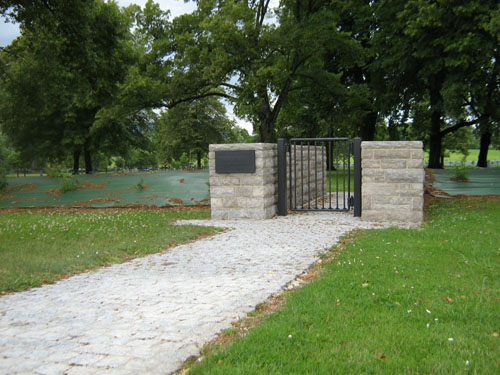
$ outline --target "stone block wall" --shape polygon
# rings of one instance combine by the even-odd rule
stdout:
[[[277,144],[253,143],[251,144],[224,144],[210,145],[209,154],[210,191],[211,201],[211,218],[216,219],[227,219],[248,218],[263,219],[272,217],[277,211]],[[255,158],[256,168],[255,173],[242,173],[218,174],[215,170],[215,151],[236,151],[238,150],[255,150]]]
[[[400,221],[412,223],[419,223],[423,222],[424,166],[424,154],[422,141],[412,141],[392,142],[362,142],[361,146],[362,152],[362,219],[373,221]]]
[[[322,198],[328,193],[327,186],[328,177],[327,174],[327,161],[326,148],[323,146],[302,146],[293,147],[293,145],[287,155],[287,206],[289,203],[290,189],[292,196],[292,206],[299,208],[308,208],[308,206],[315,207],[318,199]],[[292,162],[291,175],[293,190],[290,186],[290,157]]]

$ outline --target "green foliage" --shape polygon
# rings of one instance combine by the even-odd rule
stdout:
[[[52,178],[63,177],[63,173],[61,170],[61,166],[57,164],[55,164],[50,166],[45,169],[45,172],[47,176]]]
[[[99,152],[107,157],[122,156],[129,168],[171,163],[187,152],[199,165],[206,154],[206,139],[221,139],[192,113],[211,106],[212,99],[218,97],[233,102],[236,115],[252,122],[259,141],[272,142],[276,137],[325,136],[360,136],[367,141],[375,138],[396,140],[423,139],[430,152],[430,165],[439,168],[444,150],[465,149],[460,143],[465,136],[457,130],[473,126],[484,156],[490,142],[498,144],[500,117],[500,55],[498,50],[500,14],[497,0],[468,0],[457,2],[438,0],[393,1],[315,0],[310,1],[284,0],[274,9],[268,1],[200,0],[195,11],[170,20],[169,13],[150,1],[142,8],[134,4],[120,10],[114,2],[49,0],[42,2],[20,2],[0,0],[0,12],[22,23],[22,36],[0,53],[0,121],[13,149],[19,151],[23,163],[40,155],[52,161],[73,157],[76,165],[82,153],[88,173],[92,168],[92,156]],[[223,140],[250,141],[251,137],[228,126],[221,134]],[[163,109],[162,119],[157,119],[153,109]],[[159,156],[153,151],[152,144],[160,148]]]
[[[159,212],[147,211],[135,211],[110,213],[96,212],[63,213],[49,212],[27,212],[8,214],[2,212],[0,223],[0,293],[7,291],[18,291],[52,282],[68,275],[116,263],[122,262],[156,252],[165,250],[166,244],[174,244],[189,241],[201,234],[214,233],[214,229],[195,226],[176,226],[169,224],[176,219],[195,219],[210,216],[208,211],[189,210],[184,212],[163,211]]]
[[[74,191],[78,189],[79,181],[76,177],[73,177],[63,176],[62,184],[60,189],[62,193],[66,193],[72,191]]]
[[[21,151],[24,159],[32,159],[36,156],[43,156],[53,160],[61,159],[69,155],[74,156],[76,165],[81,154],[85,155],[87,173],[92,171],[92,154],[98,150],[118,152],[136,138],[142,137],[140,120],[141,116],[135,114],[125,117],[118,113],[103,110],[114,104],[119,92],[119,83],[123,81],[135,55],[132,51],[128,20],[115,3],[94,0],[65,2],[51,1],[48,7],[27,4],[19,5],[6,10],[23,22],[22,34],[0,54],[0,63],[2,68],[0,96],[0,118],[2,129],[8,136],[14,148]]]
[[[468,155],[464,155],[461,161],[460,165],[456,166],[454,175],[449,179],[451,180],[461,182],[467,182],[469,181],[468,174],[468,170],[465,164],[466,156]]]
[[[208,152],[209,144],[221,143],[233,140],[235,135],[233,128],[234,124],[226,116],[226,112],[224,107],[220,101],[213,97],[209,97],[191,102],[182,103],[163,113],[156,124],[156,142],[158,149],[158,153],[161,164],[166,165],[171,164],[175,160],[181,161],[182,167],[187,167],[190,160],[181,160],[184,154],[191,155],[196,161],[198,166],[201,167],[201,160]]]
[[[145,187],[144,186],[144,181],[142,177],[136,185],[136,187],[137,189],[142,191]]]
[[[498,372],[498,314],[500,303],[498,298],[500,263],[500,234],[496,225],[500,220],[500,200],[476,199],[456,199],[434,202],[428,209],[426,222],[421,228],[357,231],[349,236],[329,254],[333,258],[317,280],[286,296],[286,305],[281,311],[263,318],[263,324],[229,346],[209,349],[204,352],[202,362],[193,364],[190,374],[379,374],[494,374]]]

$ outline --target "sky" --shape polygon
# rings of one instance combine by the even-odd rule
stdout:
[[[155,3],[159,4],[162,10],[170,10],[171,18],[174,18],[179,15],[192,12],[196,7],[196,3],[192,1],[185,3],[184,0],[156,0]],[[15,38],[20,35],[20,33],[18,25],[10,23],[4,23],[5,19],[0,16],[0,47],[7,46]],[[253,132],[253,127],[249,122],[239,119],[234,115],[232,106],[226,103],[226,107],[228,112],[228,116],[236,121],[237,125],[246,129],[251,135]],[[133,3],[143,7],[148,0],[118,0],[117,3],[121,6],[127,6]]]

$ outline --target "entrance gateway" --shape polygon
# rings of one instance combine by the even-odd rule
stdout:
[[[295,211],[348,211],[353,210],[354,216],[361,217],[361,138],[356,138],[352,140],[348,138],[292,138],[287,143],[285,139],[278,139],[278,215],[286,216],[288,210]]]

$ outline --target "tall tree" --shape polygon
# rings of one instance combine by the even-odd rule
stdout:
[[[234,135],[232,129],[234,125],[226,116],[226,111],[222,103],[214,97],[208,97],[189,102],[184,102],[164,112],[157,122],[156,142],[161,160],[165,165],[175,159],[179,159],[183,153],[194,156],[197,162],[197,166],[201,167],[202,158],[208,154],[209,144],[226,142],[231,140]]]
[[[124,119],[98,115],[101,110],[112,103],[118,91],[118,83],[123,80],[134,55],[129,42],[128,22],[114,2],[107,3],[101,0],[87,1],[26,2],[27,6],[14,6],[11,15],[22,21],[22,36],[2,52],[4,67],[2,95],[4,99],[0,105],[0,119],[5,133],[10,137],[17,148],[32,154],[41,153],[51,157],[60,157],[69,153],[74,155],[74,171],[78,172],[80,155],[84,155],[86,173],[92,172],[92,155],[109,139],[108,144],[117,146],[131,139],[124,136],[133,133],[137,127],[136,121],[128,121],[128,131],[124,124]]]
[[[163,43],[159,43],[158,35],[154,35],[148,55],[151,59],[151,64],[162,77],[162,83],[152,88],[158,99],[151,101],[157,106],[172,108],[180,103],[211,96],[223,97],[233,102],[237,114],[251,121],[263,142],[273,141],[276,136],[276,121],[291,92],[299,89],[298,76],[309,72],[326,45],[334,43],[339,34],[334,26],[332,15],[327,9],[325,0],[312,0],[306,3],[296,0],[283,1],[279,10],[270,10],[270,0],[221,1],[213,0],[199,0],[196,12],[173,19],[171,24],[163,22],[165,26],[159,35]],[[145,68],[135,81],[144,82],[150,78],[151,68]],[[155,96],[146,94],[149,99]]]
[[[483,49],[481,40],[485,29],[485,20],[491,17],[491,11],[497,7],[497,2],[472,0],[457,2],[446,0],[413,0],[406,2],[399,2],[388,0],[382,0],[377,3],[377,15],[381,23],[380,46],[391,57],[385,60],[386,66],[403,73],[395,73],[392,77],[401,96],[412,97],[412,103],[428,102],[430,122],[428,129],[430,153],[429,168],[442,168],[442,141],[444,136],[463,127],[478,124],[478,119],[470,116],[470,111],[464,111],[464,100],[457,101],[459,84],[481,67],[485,57],[491,59],[491,53]]]

